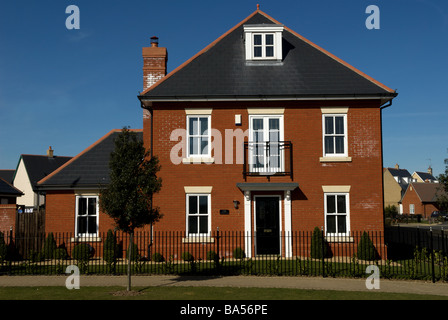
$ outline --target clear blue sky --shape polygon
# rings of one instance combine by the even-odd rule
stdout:
[[[445,171],[444,159],[448,157],[448,104],[446,96],[448,89],[448,2],[444,0],[325,0],[307,1],[291,0],[164,1],[35,0],[1,1],[0,11],[0,169],[15,169],[21,154],[44,154],[51,145],[56,155],[75,156],[110,130],[126,126],[142,128],[142,113],[137,96],[142,89],[142,65],[141,48],[149,45],[150,36],[157,35],[160,39],[160,46],[167,47],[169,52],[168,71],[172,70],[256,10],[256,4],[260,3],[262,10],[295,31],[379,81],[398,91],[399,95],[390,108],[384,110],[383,123],[384,145],[384,166],[393,166],[397,163],[411,171],[425,171],[431,163],[436,175]],[[374,4],[380,8],[380,30],[368,30],[365,25],[367,6]],[[65,11],[68,5],[77,5],[80,10],[80,30],[68,30],[64,24],[68,15]]]

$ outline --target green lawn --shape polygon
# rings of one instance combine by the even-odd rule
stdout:
[[[0,287],[0,300],[448,300],[448,297],[440,296],[395,293],[379,292],[361,292],[339,291],[310,290],[263,288],[234,288],[200,287],[134,287],[130,296],[123,287],[82,287],[78,290],[69,290],[64,287]]]

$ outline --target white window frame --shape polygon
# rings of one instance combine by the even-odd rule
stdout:
[[[350,198],[349,193],[343,192],[325,192],[324,195],[324,216],[325,232],[326,236],[335,237],[346,237],[350,235]],[[338,232],[337,227],[337,220],[336,223],[336,233],[329,233],[327,223],[327,216],[346,216],[346,232]],[[345,201],[346,213],[339,213],[337,207],[337,196],[345,196]],[[336,208],[336,213],[328,213],[328,209],[327,198],[329,196],[336,196],[335,204]]]
[[[193,238],[200,237],[210,237],[211,231],[211,194],[201,193],[187,193],[186,196],[186,236],[195,239]],[[198,201],[200,196],[204,196],[207,197],[207,214],[206,214],[208,220],[207,223],[207,229],[208,229],[206,233],[200,233],[199,226],[199,218],[198,221],[198,233],[190,233],[189,226],[189,217],[191,216],[195,216],[200,217],[202,215],[198,212],[197,214],[190,214],[189,202],[189,198],[192,197],[198,197]],[[198,203],[197,201],[199,208],[199,200]]]
[[[254,132],[253,125],[253,119],[263,119],[263,141],[269,141],[269,130],[267,130],[269,122],[269,119],[279,119],[279,142],[284,141],[284,118],[283,114],[256,114],[252,115],[249,115],[249,137],[248,141],[253,143],[253,136]],[[254,168],[254,164],[252,163],[253,155],[253,148],[249,145],[248,159],[250,172],[258,172],[262,173],[267,172],[271,172],[266,170],[269,164],[265,161],[263,168],[259,169],[258,168]],[[284,148],[280,148],[280,164],[279,169],[270,173],[284,172],[285,162]]]
[[[245,25],[244,28],[245,35],[246,55],[246,60],[251,61],[268,60],[281,61],[283,57],[282,46],[282,33],[284,28],[283,25],[268,24],[266,25]],[[254,35],[262,35],[262,57],[255,57],[254,50]],[[266,45],[265,41],[266,39],[266,35],[273,35],[273,57],[266,57]]]
[[[253,44],[252,59],[255,60],[263,60],[276,59],[275,33],[254,33],[252,34],[253,40]],[[255,37],[260,35],[261,39],[261,44],[257,45],[256,43],[255,45]],[[273,53],[272,51],[272,56],[267,56],[267,49],[268,47],[272,47]],[[273,37],[272,38],[272,44],[268,45],[266,39],[268,35]],[[261,55],[259,56],[255,56],[255,50],[257,48],[261,48]]]
[[[410,204],[409,207],[409,213],[411,214],[415,214],[415,205],[414,204]]]
[[[190,158],[199,158],[197,159],[204,158],[211,158],[211,147],[212,149],[211,140],[211,116],[209,115],[202,115],[197,114],[193,115],[187,115],[186,120],[186,139],[187,157]],[[199,146],[200,150],[200,154],[191,154],[190,151],[190,119],[193,119],[191,118],[196,118],[198,119],[198,123],[200,123],[200,118],[207,118],[208,128],[206,131],[206,134],[203,135],[202,136],[198,130],[198,134],[193,136],[194,138],[206,137],[208,138],[208,142],[207,153],[202,153],[201,146],[200,144]]]
[[[75,214],[75,236],[78,237],[96,237],[98,236],[99,226],[99,197],[96,195],[77,195],[76,197]],[[87,199],[87,209],[88,207],[88,202],[90,198],[94,198],[96,201],[95,210],[96,222],[96,229],[95,233],[79,233],[78,230],[79,225],[78,227],[79,209],[80,211],[79,204],[79,199]],[[87,224],[87,232],[89,228]]]
[[[322,116],[322,138],[323,156],[324,158],[333,157],[341,157],[348,158],[348,145],[347,138],[348,134],[347,119],[347,114],[340,113],[328,114],[323,113]],[[335,131],[335,117],[343,117],[344,134],[336,134],[335,132],[331,134],[326,134],[326,118],[331,117],[333,118],[334,129]],[[326,137],[341,137],[341,135],[344,139],[344,153],[336,153],[336,144],[334,138],[334,148],[333,153],[326,153],[326,147],[325,143]]]

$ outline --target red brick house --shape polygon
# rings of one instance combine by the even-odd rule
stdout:
[[[158,46],[158,38],[151,38],[151,47],[143,48],[144,90],[139,96],[143,113],[144,144],[159,158],[162,169],[158,175],[163,179],[162,189],[153,200],[165,217],[153,227],[155,231],[181,231],[186,233],[185,241],[213,242],[213,231],[241,231],[250,236],[244,245],[247,255],[274,254],[294,255],[290,240],[281,236],[295,231],[310,230],[317,226],[336,242],[354,231],[383,231],[382,139],[381,124],[381,109],[390,105],[397,93],[288,28],[259,9],[176,69],[166,75],[167,50]]]
[[[159,207],[163,217],[158,223],[145,229],[153,234],[166,231],[182,233],[182,244],[213,244],[215,230],[240,232],[247,236],[241,245],[249,257],[262,254],[281,254],[288,257],[298,254],[289,235],[297,231],[312,231],[314,227],[323,228],[328,239],[335,243],[349,240],[352,231],[383,231],[382,141],[381,126],[381,109],[391,104],[396,92],[361,72],[288,28],[261,11],[257,10],[178,68],[167,74],[167,49],[158,46],[158,38],[151,38],[151,47],[143,48],[144,91],[138,96],[143,110],[143,130],[135,130],[152,154],[158,157],[161,165],[162,190],[154,196],[154,205]],[[100,235],[113,227],[113,221],[98,209],[99,189],[107,185],[109,157],[117,130],[113,130],[38,183],[39,191],[46,194],[46,232],[66,232],[74,235],[74,243],[84,238],[102,243]]]
[[[413,182],[408,185],[408,187],[401,201],[403,208],[403,214],[420,215],[426,219],[430,218],[432,212],[441,210],[438,203],[438,195],[444,193],[443,189],[439,183],[419,182]]]

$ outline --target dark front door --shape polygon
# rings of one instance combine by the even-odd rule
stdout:
[[[280,254],[279,223],[279,197],[256,197],[256,244],[257,254]]]

